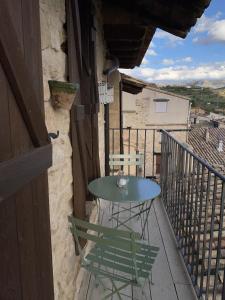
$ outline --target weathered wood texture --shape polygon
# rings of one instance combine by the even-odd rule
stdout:
[[[79,83],[80,89],[78,93],[73,107],[71,111],[71,138],[73,150],[73,173],[74,195],[74,215],[81,218],[86,218],[85,206],[85,202],[92,199],[87,190],[88,182],[100,175],[98,145],[98,121],[96,105],[98,101],[97,90],[97,84],[95,58],[95,41],[92,40],[93,34],[93,25],[91,21],[93,17],[91,14],[91,2],[87,0],[83,1],[73,0],[67,0],[67,10],[68,22],[67,26],[68,36],[68,59],[69,81]]]
[[[4,70],[18,106],[20,110],[33,142],[37,146],[49,143],[48,142],[48,136],[44,121],[43,115],[41,113],[40,108],[37,104],[39,101],[38,96],[35,92],[34,82],[32,77],[27,76],[29,66],[25,62],[24,55],[29,57],[29,63],[35,64],[36,58],[32,57],[27,49],[23,49],[15,30],[11,23],[10,13],[7,8],[7,4],[2,0],[0,15],[0,47],[1,65]],[[31,34],[27,29],[26,35],[24,34],[25,39],[24,44],[27,40],[27,46],[29,46],[30,39],[32,38]],[[24,7],[24,14],[26,14],[26,22],[30,12],[30,8]],[[29,24],[22,24],[24,27]],[[32,25],[30,30],[34,29]]]
[[[12,195],[16,192],[26,184],[39,175],[46,171],[52,164],[52,148],[51,144],[32,150],[24,154],[7,161],[0,163],[0,202],[8,197]]]
[[[44,122],[43,109],[41,58],[39,10],[39,4],[38,0],[31,1],[27,0],[10,1],[4,0],[0,4],[0,79],[1,96],[0,125],[0,136],[1,140],[0,151],[1,186],[4,190],[1,196],[0,211],[0,264],[1,268],[0,277],[0,299],[30,299],[34,300],[54,298],[52,274],[51,247],[48,198],[48,187],[46,170],[51,163],[51,145],[39,149],[34,147],[49,144],[47,132]],[[34,161],[38,158],[43,161]],[[11,192],[9,190],[11,183]]]

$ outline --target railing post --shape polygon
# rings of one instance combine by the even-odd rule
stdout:
[[[104,107],[104,116],[105,124],[104,129],[105,147],[105,174],[107,177],[110,173],[109,162],[110,144],[109,137],[110,139],[109,126],[109,104],[105,104]]]

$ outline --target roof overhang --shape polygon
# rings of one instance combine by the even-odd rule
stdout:
[[[128,93],[135,94],[141,93],[143,89],[143,88],[148,84],[140,80],[122,73],[119,74],[121,74],[122,90],[123,91]]]
[[[132,68],[140,65],[143,58],[154,35],[156,28],[162,29],[181,38],[185,38],[191,27],[194,26],[197,20],[203,13],[210,3],[211,0],[169,0],[113,0],[115,1],[106,0],[102,1],[102,6],[104,30],[104,35],[108,48],[110,54],[116,56],[120,63],[120,68]]]

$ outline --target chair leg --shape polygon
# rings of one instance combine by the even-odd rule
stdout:
[[[115,294],[117,294],[120,300],[123,300],[119,292],[129,285],[131,283],[126,283],[121,286],[118,288],[113,280],[111,278],[112,286],[112,292],[102,298],[102,300],[105,300],[112,297]]]

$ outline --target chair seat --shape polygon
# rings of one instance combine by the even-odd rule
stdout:
[[[135,252],[137,274],[135,270],[134,260],[132,256],[132,251],[126,250],[122,250],[118,247],[114,246],[102,246],[98,245],[93,247],[89,253],[86,256],[83,262],[83,267],[96,274],[99,275],[123,282],[127,282],[132,281],[138,285],[140,285],[141,280],[148,278],[159,249],[159,247],[151,246],[140,240],[140,241],[135,243],[137,247]],[[130,243],[130,239],[116,238],[114,236],[113,240],[116,242],[127,241],[125,242]],[[107,240],[107,237],[101,237]]]

